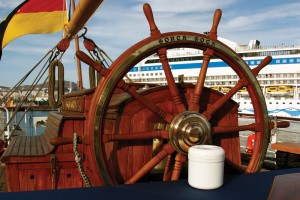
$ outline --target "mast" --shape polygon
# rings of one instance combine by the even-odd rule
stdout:
[[[77,52],[79,49],[79,42],[78,37],[75,37],[78,33],[84,26],[103,1],[104,0],[80,0],[75,9],[75,0],[72,0],[72,6],[73,14],[71,19],[67,25],[65,27],[65,34],[68,39],[75,38],[75,47]],[[82,77],[81,63],[80,60],[76,57],[77,68],[78,78],[78,85],[80,90],[84,89],[83,88]]]
[[[78,86],[80,90],[83,90],[82,73],[81,66],[81,61],[76,57],[75,57],[77,65],[78,82]],[[76,51],[79,51],[80,50],[79,43],[79,38],[77,37],[75,37],[75,47]],[[72,10],[74,14],[75,8],[75,0],[72,0]]]

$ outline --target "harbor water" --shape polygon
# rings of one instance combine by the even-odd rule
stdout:
[[[10,110],[0,109],[0,127],[1,133],[3,129],[5,129],[7,133],[8,128],[10,132],[10,135],[13,131],[13,129],[16,129],[15,133],[30,136],[38,135],[44,132],[46,123],[47,121],[48,113],[54,110],[32,110],[34,109],[27,111],[25,115],[23,111],[18,111],[16,115],[12,118],[10,123],[9,124],[6,128],[6,124],[13,115],[14,111]]]

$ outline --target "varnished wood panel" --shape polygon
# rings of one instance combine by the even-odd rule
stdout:
[[[110,165],[114,165],[112,169],[115,177],[121,176],[124,181],[131,177],[152,158],[153,140],[137,140],[135,141],[122,141],[114,142],[115,149],[112,144],[109,149],[106,143],[106,154],[109,159]],[[115,122],[115,129],[112,129],[113,123],[106,119],[105,129],[107,134],[129,134],[154,130],[154,124],[160,122],[164,123],[164,121],[147,109],[139,102],[133,99],[129,99],[125,102],[123,102],[119,105],[119,109],[115,106],[114,108],[116,113],[119,113],[119,117]],[[236,164],[240,165],[241,161],[240,152],[239,132],[231,132],[233,133],[222,134],[218,136],[214,136],[212,140],[213,144],[221,146],[225,150],[226,158]],[[229,101],[219,110],[213,115],[211,122],[212,127],[219,126],[238,126],[237,104],[232,101]],[[163,111],[176,115],[177,111],[176,106],[172,103],[172,99],[168,89],[163,89],[154,91],[144,94],[149,101],[157,105]],[[204,89],[202,97],[200,100],[200,114],[209,108],[208,107],[216,102],[220,98],[222,94],[206,89]],[[193,93],[193,87],[187,87],[186,89],[182,88],[184,95],[183,102],[187,105]],[[114,151],[117,151],[117,163],[113,162]]]
[[[64,137],[68,137],[73,138],[74,128],[74,120],[66,120],[63,125],[63,133]],[[64,153],[71,152],[73,152],[73,144],[69,144],[67,145],[63,145],[62,148]]]
[[[271,145],[271,148],[275,150],[286,152],[298,154],[300,154],[300,143],[290,142],[282,142],[278,143],[275,143]]]
[[[7,187],[9,192],[18,191],[20,191],[20,186],[19,184],[20,182],[18,170],[18,166],[17,164],[9,165],[6,164],[5,169],[6,167],[6,175]]]

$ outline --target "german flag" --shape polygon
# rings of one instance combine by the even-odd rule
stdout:
[[[13,10],[0,25],[0,47],[1,45],[0,54],[0,60],[1,58],[2,50],[8,43],[17,38],[27,34],[49,34],[54,33],[63,29],[63,25],[67,23],[66,0],[26,0]]]

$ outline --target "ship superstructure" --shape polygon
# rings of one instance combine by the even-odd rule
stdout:
[[[258,40],[251,40],[248,45],[241,45],[219,37],[218,39],[237,52],[252,69],[260,64],[265,57],[270,55],[273,59],[269,65],[262,69],[257,78],[264,94],[269,111],[277,114],[289,116],[300,116],[300,102],[299,98],[300,90],[300,44],[294,45],[288,45],[284,44],[268,46],[266,47],[262,46]],[[177,48],[168,51],[168,60],[170,64],[175,81],[181,78],[185,82],[196,83],[202,63],[203,55],[203,51],[197,49],[181,48]],[[226,94],[237,82],[239,79],[238,75],[222,60],[217,58],[211,58],[206,76],[205,86],[219,91]],[[139,62],[128,74],[129,78],[135,82],[140,82],[152,84],[167,84],[166,78],[158,56],[155,54]],[[242,88],[232,99],[240,103],[240,110],[251,110],[252,106],[246,88]],[[180,77],[183,73],[185,77]],[[284,109],[284,112],[278,112]]]

